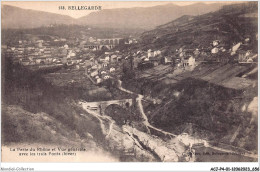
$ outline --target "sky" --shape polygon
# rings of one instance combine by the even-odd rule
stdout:
[[[9,5],[19,7],[25,9],[29,9],[48,12],[56,13],[70,16],[74,18],[78,18],[84,16],[85,16],[90,13],[96,11],[84,10],[59,10],[59,6],[66,6],[64,7],[71,6],[102,6],[102,9],[124,8],[143,7],[148,7],[167,4],[171,3],[174,4],[182,6],[194,4],[192,3],[198,3],[198,1],[194,2],[190,1],[180,1],[176,2],[170,1],[145,1],[141,2],[135,1],[102,1],[104,2],[98,1],[84,1],[86,2],[78,1],[59,1],[53,2],[49,1],[36,1],[32,2],[22,1],[7,1],[3,2],[2,0],[1,4],[4,5]],[[204,3],[216,3],[212,1],[206,2],[204,1]]]

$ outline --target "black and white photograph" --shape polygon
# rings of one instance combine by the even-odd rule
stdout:
[[[192,163],[203,162],[258,162],[258,1],[198,1],[194,2],[186,1],[104,1],[54,1],[1,1],[1,162],[188,162]]]

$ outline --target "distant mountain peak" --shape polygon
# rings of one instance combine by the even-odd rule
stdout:
[[[3,5],[1,9],[2,11],[2,28],[34,28],[36,27],[47,26],[51,24],[71,24],[76,23],[75,19],[69,16],[53,13],[28,9],[25,9],[13,6],[7,5]]]
[[[171,3],[160,5],[149,7],[143,7],[127,8],[109,9],[91,13],[89,15],[79,18],[78,21],[81,24],[87,24],[101,27],[118,28],[134,28],[151,29],[163,24],[167,23],[184,15],[190,15],[194,16],[203,14],[214,11],[219,10],[219,7],[223,5],[220,3],[216,3],[219,5],[213,4],[207,4],[200,2],[201,3],[196,3],[185,6],[181,6]]]
[[[217,11],[197,16],[184,15],[176,19],[165,24],[159,26],[152,30],[144,32],[141,36],[141,42],[139,47],[143,47],[143,49],[158,49],[162,48],[177,49],[184,46],[188,49],[205,48],[212,48],[211,43],[215,40],[219,40],[223,47],[229,47],[233,45],[233,43],[242,42],[247,38],[252,40],[250,48],[257,51],[257,44],[252,41],[257,39],[256,38],[258,31],[258,24],[256,15],[251,14],[257,14],[257,2],[248,2],[246,3],[234,4],[230,4],[225,6]]]
[[[171,3],[149,7],[120,8],[112,9],[105,9],[97,12],[93,12],[85,16],[78,19],[73,18],[69,16],[63,15],[47,12],[25,9],[8,5],[2,5],[2,28],[32,28],[50,25],[51,24],[69,24],[90,25],[98,27],[115,28],[119,28],[136,29],[134,28],[146,29],[146,30],[155,28],[157,26],[167,23],[184,15],[191,15],[195,16],[218,10],[220,3],[216,4],[206,4],[201,2],[185,6],[181,6]]]

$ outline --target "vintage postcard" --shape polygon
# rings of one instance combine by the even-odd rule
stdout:
[[[1,162],[195,162],[258,162],[258,1],[183,2],[170,1],[132,2],[117,1],[113,2],[41,1],[35,2],[1,1]]]

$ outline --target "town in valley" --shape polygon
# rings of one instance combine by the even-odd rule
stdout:
[[[146,22],[133,21],[126,18],[127,14],[117,9],[101,10],[90,15],[86,23],[82,23],[83,19],[73,19],[69,17],[45,12],[46,16],[38,11],[29,10],[2,4],[2,45],[1,49],[2,63],[2,146],[17,145],[42,145],[35,148],[52,150],[47,146],[56,145],[60,148],[83,149],[89,154],[95,152],[98,158],[110,157],[111,161],[131,162],[258,162],[258,49],[258,19],[257,2],[236,2],[236,3],[216,5],[198,3],[196,7],[210,10],[203,13],[185,13],[155,26]],[[32,18],[21,20],[25,22],[12,23],[13,16],[20,13],[25,17],[36,13],[43,18],[42,23],[32,22],[28,27],[24,24]],[[178,7],[171,5],[142,8],[152,13],[165,8],[165,14],[171,8],[183,8],[187,10],[193,5]],[[119,19],[110,23],[110,12],[112,17],[118,13]],[[103,12],[109,17],[106,21],[99,18]],[[66,156],[73,155],[77,155],[72,152],[65,152]],[[145,12],[133,12],[137,15],[146,14]],[[137,8],[127,10],[142,10]],[[131,23],[132,28],[126,23]],[[84,158],[79,162],[85,162]]]

